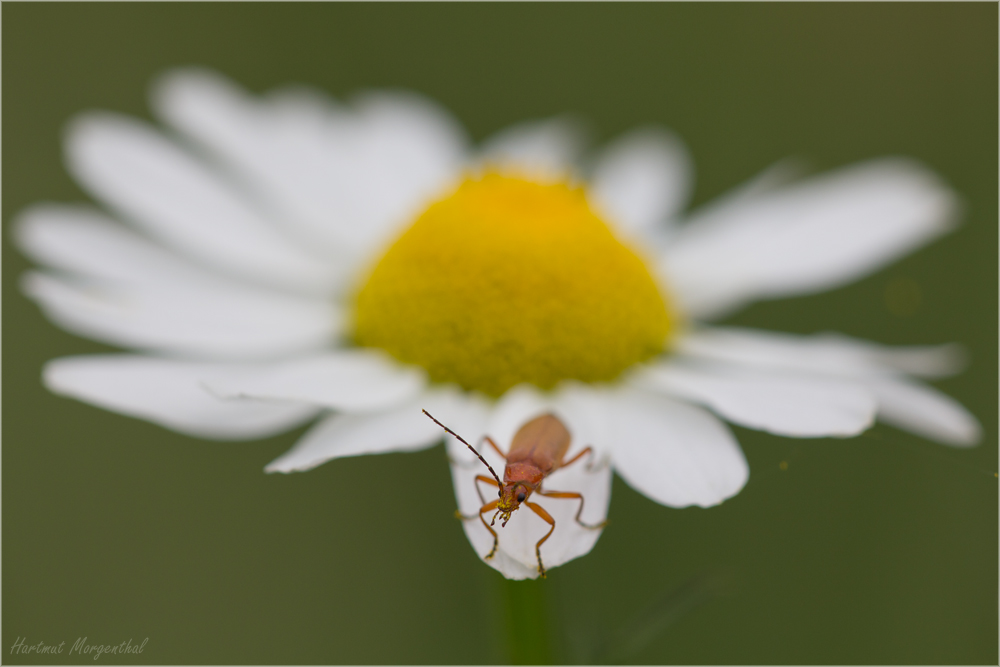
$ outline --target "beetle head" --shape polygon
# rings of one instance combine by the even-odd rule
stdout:
[[[508,522],[512,513],[518,509],[521,503],[525,501],[530,494],[530,490],[524,485],[520,483],[505,484],[499,491],[498,510],[497,514],[501,517],[503,527]],[[495,520],[497,515],[493,515]]]

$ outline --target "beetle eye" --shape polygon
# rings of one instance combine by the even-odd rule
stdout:
[[[502,499],[502,490],[498,490],[498,497],[501,497]]]
[[[524,501],[526,496],[525,493],[522,492],[518,494],[517,498],[518,502],[522,502]]]

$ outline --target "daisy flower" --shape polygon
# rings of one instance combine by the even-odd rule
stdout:
[[[204,439],[259,439],[316,421],[295,447],[266,466],[267,472],[305,471],[338,457],[426,449],[444,435],[421,411],[425,409],[472,443],[488,434],[504,448],[527,420],[552,411],[571,431],[570,456],[592,445],[595,457],[558,470],[545,480],[545,489],[583,493],[583,521],[598,525],[607,517],[612,471],[645,496],[668,507],[713,506],[739,492],[749,477],[747,461],[724,421],[788,437],[853,437],[879,420],[952,446],[975,444],[980,426],[959,404],[919,380],[956,373],[962,360],[955,346],[892,348],[835,334],[803,336],[707,325],[753,301],[812,293],[847,285],[953,228],[957,197],[933,173],[910,161],[886,158],[795,182],[773,170],[712,205],[684,214],[691,183],[691,163],[679,139],[659,127],[636,130],[587,157],[573,123],[560,119],[521,124],[473,148],[449,114],[420,96],[395,92],[369,92],[342,103],[301,87],[253,97],[216,73],[188,69],[167,74],[153,87],[152,108],[162,127],[113,113],[91,112],[74,119],[66,134],[66,160],[73,177],[101,206],[39,204],[21,213],[15,241],[45,269],[25,274],[22,288],[56,325],[135,352],[62,358],[47,363],[42,378],[51,391]],[[531,512],[517,512],[500,532],[499,549],[488,563],[512,580],[539,576],[534,546],[549,527]],[[577,501],[535,497],[557,522],[542,554],[550,568],[589,552],[601,533],[574,523]],[[459,510],[474,515],[482,504],[473,479],[486,470],[465,445],[446,437]],[[479,521],[464,521],[465,532],[480,558],[489,552],[493,538]],[[505,461],[490,447],[479,449],[497,471]]]

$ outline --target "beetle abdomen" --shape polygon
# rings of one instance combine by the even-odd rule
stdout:
[[[550,413],[532,419],[522,426],[515,435],[507,458],[508,464],[523,461],[529,462],[541,470],[543,475],[548,474],[561,463],[570,445],[571,435],[562,422]]]

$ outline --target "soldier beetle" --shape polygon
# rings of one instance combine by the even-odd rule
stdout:
[[[506,461],[503,482],[494,470],[472,445],[424,410],[424,414],[468,447],[489,470],[493,478],[478,474],[475,479],[476,489],[483,503],[477,515],[467,516],[456,510],[456,516],[464,520],[479,518],[493,537],[493,546],[486,559],[494,557],[498,546],[498,535],[492,527],[499,515],[504,528],[512,515],[523,503],[550,525],[549,531],[537,542],[535,551],[538,561],[538,572],[542,578],[547,577],[540,551],[541,546],[553,533],[556,521],[544,508],[528,500],[533,493],[552,498],[579,499],[580,505],[575,517],[575,522],[588,529],[601,529],[608,521],[595,525],[585,524],[580,518],[584,505],[584,495],[574,492],[546,491],[541,488],[543,480],[554,471],[572,464],[587,454],[593,455],[593,448],[588,446],[569,460],[564,460],[572,439],[567,428],[554,414],[547,413],[529,420],[515,434],[508,453],[504,454],[489,435],[482,438]],[[480,488],[480,482],[498,487],[498,499],[487,503]],[[483,514],[496,510],[488,525]]]

